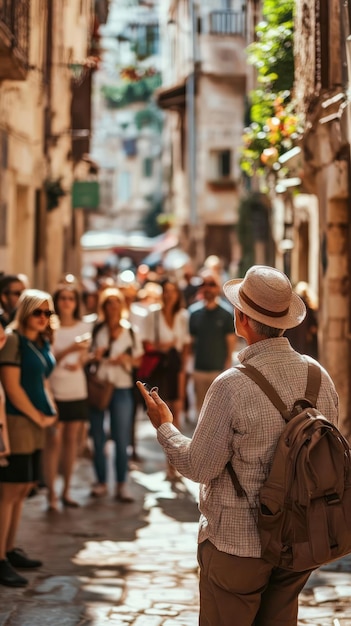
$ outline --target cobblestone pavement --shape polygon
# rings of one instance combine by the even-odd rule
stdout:
[[[111,495],[97,500],[90,498],[89,491],[93,476],[90,460],[80,460],[74,477],[72,495],[82,506],[77,509],[63,509],[56,513],[47,513],[45,497],[42,493],[26,502],[18,544],[32,556],[42,558],[45,564],[39,571],[29,573],[30,584],[25,590],[0,587],[0,626],[178,626],[196,626],[198,619],[198,586],[196,552],[196,544],[198,513],[196,501],[198,486],[184,478],[172,485],[164,477],[165,462],[163,452],[155,440],[155,432],[146,419],[141,417],[138,422],[139,453],[142,461],[131,470],[130,481],[135,503],[123,504],[112,500],[113,488],[110,484]],[[351,626],[351,606],[349,601],[351,594],[351,558],[347,557],[314,573],[301,596],[298,625]]]

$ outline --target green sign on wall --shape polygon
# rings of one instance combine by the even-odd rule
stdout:
[[[99,208],[99,183],[96,181],[74,181],[72,189],[72,204],[73,208],[81,208],[89,210],[95,210]]]

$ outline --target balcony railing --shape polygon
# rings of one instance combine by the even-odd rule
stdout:
[[[24,78],[27,70],[29,51],[29,28],[30,0],[0,0],[0,78],[19,79]]]
[[[230,10],[219,10],[217,11],[212,11],[209,15],[209,30],[210,34],[223,35],[239,35],[244,36],[246,32],[246,12],[237,12]]]

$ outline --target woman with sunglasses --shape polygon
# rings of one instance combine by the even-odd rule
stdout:
[[[110,381],[115,386],[108,410],[110,419],[110,435],[115,444],[115,462],[116,483],[115,499],[121,502],[131,502],[133,499],[126,487],[128,464],[128,458],[127,449],[130,444],[132,428],[134,405],[134,386],[133,369],[139,366],[143,350],[137,329],[132,327],[125,317],[126,313],[125,301],[121,291],[114,287],[105,289],[100,295],[99,304],[99,320],[93,332],[93,340],[92,344],[94,358],[99,363],[97,374],[100,379]],[[97,497],[107,494],[106,460],[104,451],[106,440],[106,435],[104,429],[104,411],[91,408],[90,416],[91,422],[91,434],[94,444],[94,465],[98,483],[93,487],[92,495]]]
[[[20,519],[23,502],[41,477],[41,452],[44,446],[45,430],[56,422],[56,410],[50,395],[47,379],[55,365],[55,360],[50,350],[50,342],[55,324],[52,297],[45,292],[30,289],[23,292],[19,299],[15,318],[10,326],[12,331],[8,336],[6,344],[0,352],[0,377],[6,397],[6,409],[10,451],[8,465],[0,468],[0,584],[15,587],[22,587],[29,583],[27,579],[16,572],[16,568],[29,569],[41,567],[41,561],[29,558],[21,549],[15,547],[16,534]]]
[[[58,475],[58,467],[60,462],[64,483],[61,498],[63,506],[77,508],[79,503],[70,497],[70,486],[72,474],[77,455],[78,446],[83,434],[84,426],[89,420],[89,408],[87,400],[87,387],[84,369],[91,340],[91,323],[82,321],[80,311],[80,294],[74,285],[64,284],[56,290],[53,296],[54,305],[60,324],[56,331],[52,348],[57,364],[49,380],[50,385],[58,411],[58,420],[56,429],[48,429],[46,436],[46,442],[44,458],[45,462],[45,478],[48,489],[48,498],[49,510],[57,511],[57,496],[55,492],[55,482]]]

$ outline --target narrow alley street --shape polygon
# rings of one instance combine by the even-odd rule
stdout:
[[[198,513],[196,501],[197,485],[184,479],[172,485],[164,479],[164,454],[155,439],[155,432],[143,415],[138,421],[138,450],[141,460],[131,471],[131,489],[136,501],[131,504],[121,504],[113,500],[111,495],[95,501],[89,495],[93,475],[90,460],[80,459],[74,479],[72,494],[82,505],[77,509],[64,509],[55,513],[46,512],[45,494],[41,493],[26,502],[21,528],[19,544],[33,556],[43,559],[45,565],[39,570],[29,574],[30,584],[26,590],[0,587],[0,626],[120,626],[130,624],[137,626],[196,626],[198,611],[198,591],[196,545]],[[351,626],[351,557],[347,557],[316,572],[301,596],[299,625]],[[191,434],[191,427],[188,423],[184,430]]]

